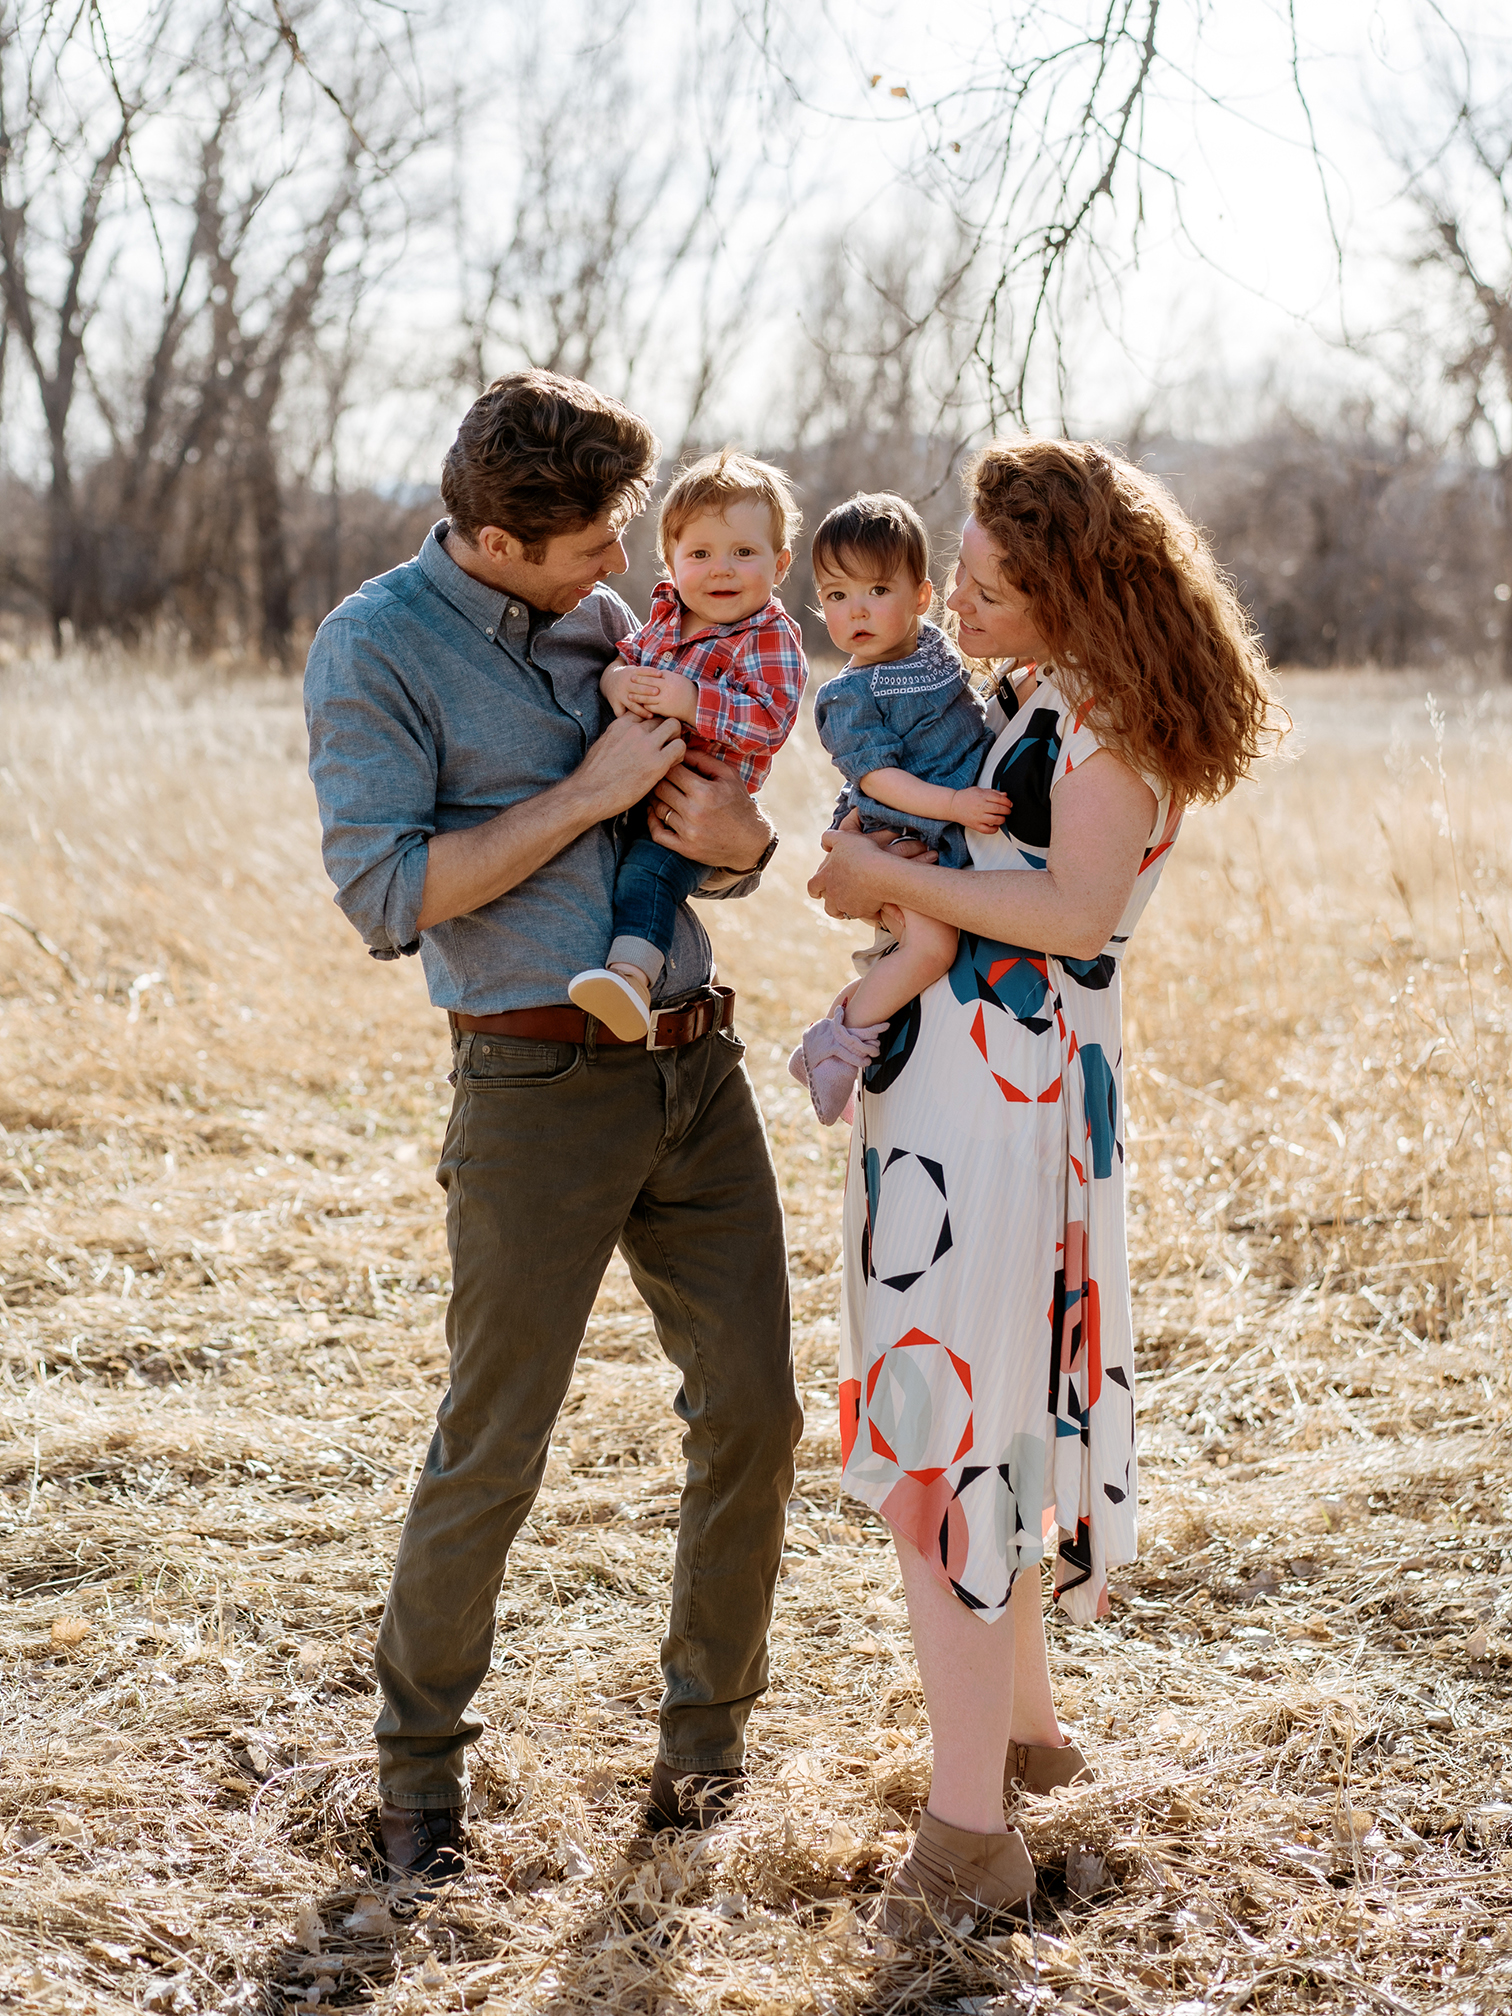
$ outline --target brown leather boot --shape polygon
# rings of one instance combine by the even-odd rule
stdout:
[[[385,1854],[394,1882],[444,1883],[464,1875],[466,1838],[463,1808],[414,1809],[395,1806],[384,1800],[379,1807],[379,1826]]]
[[[1011,1800],[1021,1793],[1044,1795],[1057,1787],[1094,1781],[1096,1774],[1076,1745],[1065,1739],[1059,1747],[1010,1743],[1005,1764],[1004,1784],[1005,1796]]]
[[[652,1767],[645,1820],[648,1831],[654,1833],[670,1829],[703,1831],[726,1817],[744,1783],[745,1772],[737,1768],[702,1773],[682,1771],[658,1758]]]
[[[988,1913],[1024,1915],[1036,1888],[1035,1872],[1022,1835],[1014,1828],[1004,1833],[978,1834],[944,1825],[927,1808],[921,1817],[913,1843],[892,1877],[892,1890],[906,1904],[927,1905],[936,1917],[956,1925],[962,1917]]]

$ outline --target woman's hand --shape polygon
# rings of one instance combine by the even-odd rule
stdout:
[[[895,895],[886,877],[889,864],[903,859],[935,863],[939,856],[919,840],[897,835],[885,829],[862,833],[858,814],[851,812],[838,827],[821,834],[821,845],[827,857],[806,887],[810,896],[823,902],[828,915],[878,923],[882,903]]]

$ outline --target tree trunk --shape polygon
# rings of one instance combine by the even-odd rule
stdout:
[[[260,640],[263,656],[281,665],[287,664],[292,634],[292,586],[287,551],[281,493],[266,417],[254,411],[247,465],[247,479],[255,527],[260,606]]]

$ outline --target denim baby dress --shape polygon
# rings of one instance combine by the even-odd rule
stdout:
[[[905,659],[846,670],[820,687],[815,702],[815,725],[822,744],[847,782],[836,809],[836,821],[852,810],[860,812],[864,829],[888,828],[917,835],[937,850],[943,865],[969,867],[970,857],[961,825],[901,813],[870,798],[860,788],[860,779],[878,768],[898,768],[930,784],[958,790],[975,785],[991,740],[984,703],[971,686],[966,668],[953,643],[933,624],[921,622],[917,649]]]

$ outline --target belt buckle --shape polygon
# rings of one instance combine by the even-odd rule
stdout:
[[[650,1022],[646,1042],[647,1051],[656,1051],[677,1046],[671,1042],[662,1042],[658,1040],[661,1021],[664,1016],[680,1014],[684,1011],[659,1008],[653,1008],[650,1012]]]

